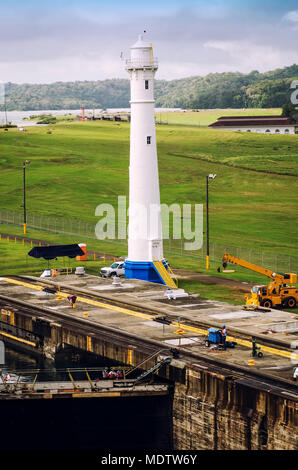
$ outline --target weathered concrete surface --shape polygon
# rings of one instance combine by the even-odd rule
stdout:
[[[56,300],[57,294],[46,294],[33,288],[9,283],[0,278],[0,293],[21,300],[49,309],[54,313],[62,313],[72,318],[84,319],[86,325],[90,325],[92,333],[92,323],[114,328],[120,331],[163,342],[167,346],[182,346],[192,352],[215,357],[233,364],[247,365],[251,357],[251,343],[245,347],[238,341],[236,348],[225,351],[207,350],[204,346],[206,336],[197,330],[188,329],[183,325],[183,321],[202,321],[218,327],[224,322],[228,328],[228,334],[236,334],[247,333],[265,340],[271,337],[280,341],[283,346],[288,347],[297,340],[296,328],[298,323],[294,314],[276,310],[269,312],[245,312],[239,307],[194,296],[169,301],[164,297],[165,287],[137,280],[122,280],[122,287],[114,287],[110,279],[101,279],[95,276],[88,275],[81,278],[74,275],[58,276],[49,280],[42,280],[55,286],[59,283],[62,292],[67,293],[67,287],[77,287],[87,292],[101,295],[108,299],[124,301],[129,305],[138,307],[142,306],[158,311],[162,315],[168,315],[177,320],[168,325],[163,325],[157,322],[153,321],[154,315],[148,315],[107,305],[101,301],[90,303],[84,300],[83,296],[78,298],[76,308],[72,308],[65,298],[61,301]],[[56,326],[52,321],[52,331],[48,336],[44,334],[43,349],[45,356],[53,359],[57,347],[64,343],[80,348],[86,349],[86,335],[73,335],[63,330],[59,333],[59,319]],[[273,375],[291,379],[293,371],[293,366],[287,357],[274,355],[265,351],[262,360],[255,360],[255,368],[266,371]],[[20,318],[16,325],[29,331],[38,331],[35,324],[23,326],[24,319]],[[179,318],[181,318],[184,334],[180,336],[176,334]],[[89,351],[96,351],[97,346],[92,338]],[[273,326],[278,333],[270,334],[264,333]]]
[[[175,383],[173,403],[173,433],[175,449],[234,449],[297,449],[296,417],[297,413],[297,396],[282,395],[281,389],[276,393],[261,382],[247,380],[245,376],[240,379],[224,369],[224,361],[231,364],[246,364],[251,357],[250,350],[236,346],[235,350],[212,352],[213,357],[223,360],[223,367],[199,366],[194,362],[189,364],[183,360],[174,360],[170,366],[163,367],[159,374]],[[141,338],[150,338],[168,346],[167,341],[180,338],[175,333],[178,324],[165,326],[154,322],[135,313],[128,313],[103,305],[92,305],[79,301],[76,309],[72,309],[66,301],[59,302],[55,300],[56,295],[45,296],[43,292],[36,293],[33,288],[0,284],[0,292],[5,295],[12,296],[46,308],[53,313],[62,312],[70,319],[85,318],[84,328],[77,327],[73,330],[58,319],[51,321],[41,316],[36,317],[24,316],[19,312],[1,311],[0,320],[12,334],[21,334],[29,340],[38,344],[49,357],[54,357],[58,348],[68,345],[126,364],[135,366],[148,357],[153,350],[141,344]],[[238,308],[227,305],[207,304],[190,312],[182,306],[170,305],[152,298],[163,300],[163,288],[149,285],[147,289],[140,282],[128,299],[138,305],[159,306],[160,311],[176,313],[177,319],[186,310],[185,317],[194,319],[204,317],[208,309],[210,315],[233,314],[236,328],[240,322],[245,325],[243,317],[237,318]],[[92,328],[94,324],[117,328],[119,332],[132,333],[140,338],[139,343],[125,341],[113,335],[93,333]],[[181,337],[196,340],[186,346],[190,352],[198,353],[202,359],[207,358],[210,353],[204,349],[203,338],[199,334],[189,333]],[[279,375],[290,360],[269,355],[256,365],[260,370],[265,367],[281,367],[280,371],[272,371],[272,375]],[[274,318],[251,318],[250,326],[255,332],[276,320],[284,321],[283,312],[273,311]],[[89,282],[97,287],[102,287],[106,294],[111,288],[111,281],[93,279]],[[112,294],[114,298],[127,299],[129,295],[118,289]],[[153,358],[144,365],[146,369],[152,366],[157,359]],[[285,343],[290,341],[292,337],[284,336],[281,331],[278,336],[285,339]],[[87,278],[75,282],[86,284]],[[290,372],[287,368],[285,378],[290,378]],[[69,286],[75,280],[69,279]],[[88,318],[83,317],[84,313],[88,313]]]
[[[298,448],[297,437],[297,404],[287,399],[270,394],[265,390],[261,391],[238,383],[223,375],[205,370],[195,370],[187,367],[185,385],[176,382],[173,406],[174,449],[217,450],[293,450]]]

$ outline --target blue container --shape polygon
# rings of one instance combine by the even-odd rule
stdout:
[[[209,341],[217,344],[221,342],[221,333],[219,329],[215,328],[210,328],[208,329],[209,333]]]

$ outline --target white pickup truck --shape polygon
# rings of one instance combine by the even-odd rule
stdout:
[[[101,268],[100,272],[100,276],[103,277],[112,277],[117,276],[119,277],[124,276],[125,272],[124,266],[125,262],[124,261],[122,262],[115,262],[109,267],[107,267]]]

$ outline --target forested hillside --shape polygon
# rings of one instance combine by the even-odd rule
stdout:
[[[155,85],[156,107],[193,109],[230,108],[262,108],[280,107],[290,102],[291,93],[290,84],[294,79],[298,80],[298,64],[264,73],[253,71],[247,75],[237,72],[213,73],[203,77],[197,76],[176,80],[156,80]],[[113,108],[129,107],[129,80],[123,79],[110,79],[101,81],[90,81],[58,82],[50,84],[16,84],[10,83],[6,84],[6,110],[78,109],[82,106],[89,109],[98,108]]]

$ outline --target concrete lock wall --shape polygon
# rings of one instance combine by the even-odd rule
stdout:
[[[248,450],[266,449],[283,450],[298,449],[297,441],[295,441],[296,429],[297,404],[293,401],[274,395],[269,391],[257,389],[257,384],[248,386],[220,369],[201,369],[193,364],[186,364],[179,360],[173,360],[171,365],[163,366],[157,374],[173,383],[172,421],[173,433],[173,448],[187,450],[211,450],[215,449]],[[88,336],[83,330],[71,330],[61,324],[7,310],[0,309],[1,332],[6,326],[6,331],[21,338],[29,338],[37,344],[30,349],[43,353],[46,357],[54,359],[57,351],[65,346],[71,346],[123,364],[135,366],[150,356],[153,350],[147,346],[133,346],[129,339],[118,338],[105,333]],[[145,363],[141,368],[148,369],[156,363],[155,357]],[[25,344],[14,342],[20,346],[29,347]]]
[[[297,441],[295,441],[297,408],[295,402],[272,395],[268,392],[246,387],[236,383],[229,378],[206,371],[195,371],[187,368],[185,386],[176,382],[173,406],[173,440],[175,449],[218,450],[290,450],[297,449]]]

